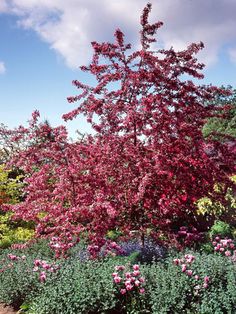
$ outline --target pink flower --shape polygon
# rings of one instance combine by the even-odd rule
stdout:
[[[116,267],[115,265],[115,270],[117,271],[121,271],[125,269],[125,266],[121,265],[117,265]]]
[[[140,271],[139,270],[135,270],[134,272],[133,270],[133,275],[135,276],[139,276],[140,275]]]
[[[203,288],[208,288],[208,284],[206,283],[204,283],[203,286]]]
[[[126,278],[131,278],[131,274],[132,273],[128,272],[125,274]]]
[[[40,274],[40,280],[41,282],[45,282],[46,280],[46,274],[43,270]]]
[[[145,289],[143,288],[142,288],[139,290],[140,294],[144,294],[145,293]]]
[[[210,279],[209,276],[205,276],[204,278],[204,282],[207,283],[209,283]]]
[[[136,280],[134,284],[136,284],[134,285],[138,287],[140,285],[140,281],[138,280]]]
[[[129,279],[125,281],[125,285],[130,285],[131,283],[131,279],[130,281]]]
[[[187,268],[186,264],[183,264],[182,267],[182,272],[185,272]]]
[[[134,285],[128,284],[126,286],[126,290],[129,290],[127,291],[132,290],[133,286]]]
[[[225,249],[224,248],[220,248],[219,250],[220,252],[224,252]]]
[[[176,258],[173,260],[173,261],[175,265],[179,265],[180,264],[180,260]]]
[[[140,268],[138,264],[134,264],[136,265],[133,265],[133,269],[134,271],[138,271]]]
[[[126,292],[126,289],[121,289],[120,292],[123,296]]]
[[[119,275],[117,274],[119,273],[115,272],[113,274],[112,272],[112,277],[115,277]]]
[[[216,246],[218,244],[216,243],[218,242],[214,241],[212,242],[213,246]]]
[[[17,260],[18,259],[16,255],[10,254],[8,254],[9,259],[13,260]]]
[[[120,283],[122,279],[120,278],[122,277],[117,276],[115,277],[114,278],[114,282],[116,283]]]
[[[195,280],[199,280],[199,276],[197,275],[194,276]]]
[[[36,259],[34,262],[35,267],[36,266],[40,266],[41,264],[41,260]]]
[[[229,245],[231,249],[234,249],[235,245],[233,243],[229,243],[231,244]]]
[[[221,240],[221,242],[223,246],[223,247],[227,247],[228,245],[227,240]]]
[[[225,256],[231,256],[231,252],[228,250],[226,251],[225,252]]]
[[[145,278],[144,277],[140,277],[139,280],[142,284],[143,283],[145,282]]]
[[[193,272],[192,270],[186,270],[186,274],[189,276],[192,276]]]
[[[192,254],[188,254],[184,256],[186,257],[185,258],[187,263],[191,263],[195,260],[195,256],[191,255]]]
[[[215,239],[216,242],[217,240],[217,243],[220,239],[221,238],[217,236]]]
[[[49,269],[50,267],[49,263],[48,265],[47,262],[43,261],[42,261],[41,266],[45,269]]]

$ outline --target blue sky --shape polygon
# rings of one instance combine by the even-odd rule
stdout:
[[[1,117],[0,122],[12,127],[24,124],[30,117],[32,111],[36,109],[40,111],[42,119],[46,118],[54,125],[62,124],[61,115],[71,110],[75,104],[67,104],[67,96],[76,95],[76,90],[70,82],[74,79],[87,79],[78,69],[79,66],[88,62],[91,56],[90,42],[94,40],[101,41],[111,40],[115,29],[119,27],[127,34],[127,40],[137,45],[139,16],[146,3],[144,0],[66,0],[0,0],[0,107]],[[206,47],[199,57],[206,65],[205,78],[201,83],[211,83],[217,85],[230,84],[236,87],[236,23],[234,15],[236,11],[236,0],[153,0],[152,21],[159,20],[165,21],[158,35],[160,45],[166,48],[173,46],[178,51],[193,41],[203,41]],[[72,137],[76,128],[83,132],[87,132],[89,128],[82,117],[67,124]]]

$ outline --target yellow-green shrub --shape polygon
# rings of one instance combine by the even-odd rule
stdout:
[[[227,205],[224,206],[222,203],[213,201],[208,197],[204,197],[198,200],[196,204],[198,208],[198,214],[204,215],[206,214],[212,216],[213,216],[217,219],[219,219],[227,221],[233,224],[236,224],[236,198],[232,190],[233,189],[229,189],[226,196]],[[236,175],[235,175],[231,177],[232,181],[236,183]],[[215,187],[218,188],[220,187]]]
[[[22,221],[13,221],[11,218],[14,213],[8,212],[4,213],[1,209],[1,204],[15,204],[19,202],[21,197],[21,192],[23,184],[21,180],[23,176],[19,175],[14,178],[10,178],[9,174],[11,173],[10,171],[5,169],[3,165],[0,165],[0,247],[5,248],[9,246],[14,243],[18,243],[27,241],[32,238],[34,234],[33,225],[29,223]]]

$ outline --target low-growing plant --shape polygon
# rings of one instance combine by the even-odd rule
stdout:
[[[92,313],[109,313],[109,311],[116,308],[118,301],[115,295],[116,290],[111,275],[116,264],[118,263],[117,258],[105,258],[104,260],[98,261],[91,260],[86,262],[81,262],[75,259],[68,259],[65,265],[58,272],[57,281],[51,280],[46,281],[40,294],[35,298],[31,304],[29,312],[31,314],[48,314],[55,313],[53,314]]]
[[[187,256],[180,255],[177,257],[170,257],[163,263],[154,263],[147,267],[143,265],[143,272],[146,279],[146,296],[149,306],[150,313],[166,314],[173,313],[191,313],[206,314],[235,313],[236,291],[236,272],[235,265],[227,258],[219,255],[194,253],[190,252]],[[194,257],[191,263],[187,262],[185,257],[191,257],[192,254]]]
[[[60,267],[55,267],[55,261],[45,256],[40,258],[40,250],[36,253],[37,243],[28,248],[23,249],[25,256],[16,250],[5,250],[0,256],[6,269],[0,272],[0,301],[19,305],[23,303],[24,311],[30,314],[70,314],[79,313],[83,314],[108,313],[133,314],[147,313],[170,314],[175,313],[188,314],[192,313],[205,314],[236,313],[236,265],[228,257],[217,254],[210,254],[190,252],[171,255],[164,259],[147,264],[133,264],[132,254],[128,257],[111,256],[94,260],[80,260],[74,253],[69,258],[58,261]]]
[[[38,293],[41,288],[42,276],[42,272],[40,273],[34,270],[34,262],[37,258],[38,254],[30,254],[20,253],[16,254],[15,251],[9,250],[5,250],[0,256],[0,301],[7,304],[11,304],[16,307],[18,307],[24,302],[29,301],[32,297]],[[53,270],[48,275],[49,277],[54,275]]]

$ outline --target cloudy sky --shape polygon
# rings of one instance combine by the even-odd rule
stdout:
[[[1,117],[0,122],[12,127],[22,124],[29,119],[32,111],[36,109],[40,110],[42,118],[47,118],[54,126],[62,123],[61,115],[73,109],[73,104],[68,104],[66,98],[77,93],[71,83],[73,79],[87,80],[79,71],[77,67],[90,61],[91,55],[90,42],[94,40],[99,41],[112,41],[114,30],[119,27],[126,35],[127,40],[137,46],[140,14],[147,1],[141,0],[21,0],[0,0],[0,107]],[[172,46],[177,50],[185,48],[189,43],[203,41],[206,47],[198,57],[207,65],[204,71],[205,77],[202,83],[212,83],[216,85],[226,85],[230,84],[236,87],[236,21],[235,17],[236,7],[236,0],[152,0],[153,8],[151,16],[151,22],[159,20],[164,21],[164,26],[159,30],[158,39],[158,46],[168,48]],[[68,126],[71,133],[76,129],[85,132],[89,129],[81,117],[78,121],[70,122]]]

